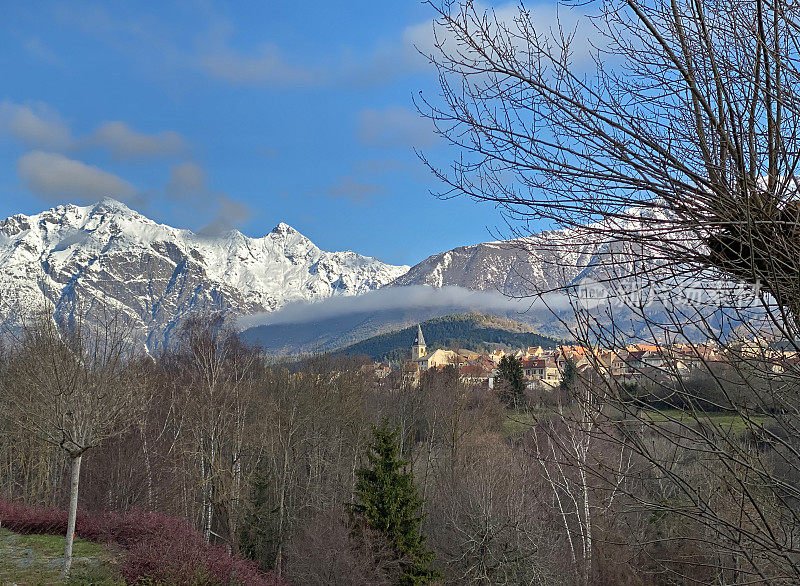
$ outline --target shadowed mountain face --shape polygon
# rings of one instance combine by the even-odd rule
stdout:
[[[319,302],[292,304],[272,313],[249,316],[239,320],[243,339],[259,345],[270,353],[281,355],[333,351],[379,334],[402,329],[435,318],[457,314],[481,315],[484,322],[490,314],[498,321],[520,327],[524,324],[525,331],[563,338],[569,334],[542,303],[532,305],[529,300],[515,300],[495,291],[477,291],[455,286],[436,288],[422,285],[385,287],[356,297],[332,297]],[[559,301],[551,295],[551,301]]]
[[[291,227],[281,223],[263,238],[249,238],[234,230],[220,237],[207,237],[159,224],[111,199],[92,206],[60,206],[33,216],[16,215],[0,222],[0,322],[13,326],[22,314],[42,306],[46,299],[54,304],[57,317],[70,317],[76,310],[92,312],[98,301],[119,310],[131,321],[150,349],[166,343],[182,319],[191,312],[223,311],[236,315],[273,311],[289,302],[319,300],[335,295],[356,295],[381,287],[406,271],[408,267],[394,266],[351,252],[324,252]]]
[[[271,324],[257,326],[245,329],[240,336],[247,342],[256,344],[269,353],[275,355],[289,355],[330,352],[386,331],[403,328],[427,319],[449,313],[457,309],[434,308],[426,310],[415,309],[393,309],[365,312],[354,312],[307,322]]]
[[[245,341],[258,345],[272,355],[291,355],[337,351],[377,335],[411,327],[415,334],[417,324],[455,314],[475,316],[480,307],[439,305],[427,308],[414,307],[376,310],[367,312],[354,311],[330,317],[322,317],[314,320],[260,325],[247,328],[240,334]],[[512,311],[494,310],[493,315],[505,316],[506,323],[525,324],[525,333],[539,332],[558,338],[566,337],[569,333],[556,323],[548,323],[548,317],[539,312],[521,315]],[[352,353],[376,354],[360,349]],[[505,329],[514,329],[504,325]],[[531,342],[527,345],[537,345]]]

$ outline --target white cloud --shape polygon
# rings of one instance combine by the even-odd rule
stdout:
[[[102,124],[88,140],[89,144],[109,149],[113,156],[120,159],[129,158],[170,156],[180,153],[186,149],[186,142],[179,133],[172,131],[164,131],[149,135],[136,131],[122,121],[113,121]]]
[[[572,66],[581,69],[594,64],[592,55],[595,51],[595,44],[605,44],[597,28],[601,23],[597,20],[593,23],[590,17],[591,9],[589,4],[577,6],[571,6],[554,2],[544,2],[531,6],[529,10],[531,21],[537,32],[548,37],[552,43],[554,48],[560,46],[562,36],[569,41],[569,47],[570,59]],[[519,16],[519,10],[517,5],[505,5],[495,10],[498,19],[515,31],[516,24],[512,21]]]
[[[313,84],[316,78],[312,72],[304,68],[289,64],[273,44],[261,45],[252,55],[246,55],[233,50],[228,47],[221,47],[214,51],[203,55],[200,59],[200,63],[203,70],[212,77],[225,81],[245,84],[308,85]]]
[[[554,293],[544,295],[542,299],[519,299],[508,297],[497,291],[477,291],[455,286],[437,288],[420,285],[401,287],[386,287],[357,296],[334,296],[320,301],[291,303],[274,312],[257,314],[240,318],[238,326],[242,329],[263,325],[306,323],[325,320],[353,314],[402,309],[448,309],[454,312],[469,311],[523,313],[535,311],[549,312],[553,310],[569,309],[568,299],[563,295]]]
[[[171,167],[169,179],[165,187],[167,197],[179,203],[189,215],[197,215],[205,219],[205,224],[197,232],[209,236],[216,236],[229,231],[252,217],[253,213],[249,206],[243,202],[230,198],[224,193],[210,190],[208,184],[208,173],[203,167],[196,163],[187,161]]]
[[[378,184],[365,182],[349,175],[338,178],[327,190],[327,195],[334,198],[343,198],[347,199],[354,204],[366,204],[374,196],[381,194],[385,189]]]
[[[212,78],[239,84],[284,85],[308,85],[317,82],[317,76],[306,67],[290,63],[286,56],[274,43],[261,43],[248,52],[238,50],[232,47],[230,41],[235,29],[232,23],[226,18],[216,15],[209,30],[203,37],[200,43],[201,48],[196,58],[199,68]]]
[[[365,82],[379,82],[401,75],[418,72],[433,72],[433,67],[428,57],[441,58],[440,51],[446,52],[464,50],[463,45],[457,42],[453,34],[431,19],[406,26],[398,39],[376,45],[368,59],[361,58],[360,71],[352,71],[355,77]],[[552,40],[560,39],[562,31],[565,36],[572,37],[570,48],[573,66],[583,67],[592,63],[593,42],[599,41],[598,32],[588,17],[589,6],[570,6],[553,2],[542,2],[525,6],[537,33]],[[514,33],[521,33],[517,21],[520,17],[520,3],[511,2],[492,6],[476,1],[473,6],[479,16],[486,15],[491,28],[495,28],[494,22]],[[525,47],[521,38],[516,38],[511,41],[517,48],[524,51]],[[459,4],[455,3],[452,9],[459,10]]]
[[[47,199],[58,199],[66,197],[85,202],[91,202],[107,196],[122,200],[128,199],[135,196],[137,191],[132,184],[117,176],[101,169],[66,157],[61,154],[36,150],[23,155],[17,162],[18,175],[32,193]]]
[[[59,24],[69,26],[81,34],[87,35],[99,40],[109,49],[121,53],[136,63],[140,71],[154,79],[163,79],[164,74],[180,69],[184,70],[191,65],[185,51],[179,46],[176,33],[183,30],[183,23],[176,28],[174,18],[164,19],[156,10],[142,10],[138,3],[81,1],[72,0],[71,2],[58,2],[52,9],[51,14]],[[187,8],[195,12],[198,7],[195,3],[186,3]]]
[[[187,141],[176,131],[163,131],[151,134],[138,132],[122,121],[113,121],[102,124],[89,136],[74,138],[69,126],[54,109],[44,104],[18,104],[6,100],[0,103],[0,134],[5,134],[26,145],[58,152],[95,147],[106,149],[116,158],[120,159],[173,156],[184,152],[188,149]]]
[[[111,11],[99,5],[77,7],[66,3],[55,12],[58,18],[86,33],[102,39],[109,46],[141,64],[145,70],[163,72],[163,77],[173,79],[166,72],[184,72],[189,69],[197,70],[213,79],[234,84],[271,86],[364,85],[383,84],[404,75],[433,71],[429,61],[418,52],[429,53],[434,49],[433,20],[425,20],[398,29],[395,34],[382,39],[366,50],[345,46],[326,48],[326,52],[312,61],[298,63],[289,47],[283,47],[269,41],[254,45],[242,43],[231,20],[216,11],[210,3],[188,4],[195,15],[200,17],[194,30],[182,29],[180,36],[171,22],[149,13],[145,15],[134,9]],[[595,31],[582,14],[589,9],[583,5],[572,8],[554,1],[543,0],[525,7],[533,14],[537,30],[541,32],[555,31],[560,23],[569,32],[580,21],[578,33],[575,38],[576,61],[584,62]],[[488,2],[475,2],[478,12],[492,10],[498,21],[514,27],[514,18],[519,14],[519,4],[507,2],[492,7]],[[444,31],[438,30],[440,40],[449,37]],[[194,45],[187,44],[185,38],[194,38]]]
[[[213,236],[224,234],[249,219],[252,215],[252,211],[248,205],[243,202],[232,199],[222,193],[218,193],[213,195],[217,207],[211,220],[206,226],[199,230],[199,233],[204,235]]]
[[[184,162],[170,168],[170,177],[166,187],[166,192],[169,197],[176,199],[182,199],[194,195],[205,193],[207,176],[206,170],[194,162]]]
[[[419,114],[401,106],[390,106],[383,109],[365,109],[359,115],[357,131],[358,138],[362,143],[373,146],[392,147],[428,147],[435,143],[438,138],[430,121]]]
[[[71,133],[68,126],[55,111],[43,104],[28,105],[15,103],[5,100],[0,105],[0,132],[11,136],[17,140],[31,146],[49,148],[58,150],[68,148],[72,142]]]

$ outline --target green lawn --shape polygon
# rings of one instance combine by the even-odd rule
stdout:
[[[696,417],[700,422],[708,423],[723,432],[733,433],[738,435],[750,430],[753,424],[762,425],[768,421],[769,417],[765,415],[751,416],[750,423],[737,414],[721,413],[712,412],[704,414],[696,414],[678,409],[665,409],[661,410],[642,410],[637,417],[655,423],[664,423],[670,421],[679,421],[687,425],[694,425]],[[536,417],[547,416],[546,410],[540,410],[533,412],[520,410],[507,412],[502,422],[502,432],[507,437],[516,436],[529,430],[535,425]]]
[[[535,425],[536,421],[533,412],[520,410],[509,411],[502,422],[502,428],[503,434],[507,437],[514,436],[529,430]]]
[[[113,569],[114,555],[112,551],[102,545],[79,539],[75,540],[73,548],[73,569],[69,580],[63,582],[58,579],[63,558],[64,546],[64,537],[49,535],[20,535],[0,528],[0,585],[4,586],[13,584],[24,585],[40,585],[61,584],[73,586],[106,585],[124,585],[124,581]]]
[[[695,420],[712,425],[722,431],[731,432],[738,435],[749,430],[755,425],[762,425],[770,419],[766,415],[751,416],[749,422],[737,414],[711,412],[695,414],[677,409],[645,410],[640,416],[649,418],[653,423],[672,421],[678,421],[691,425]]]

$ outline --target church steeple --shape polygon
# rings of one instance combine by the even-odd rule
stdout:
[[[418,330],[416,338],[412,347],[412,361],[420,358],[426,354],[426,343],[420,326],[418,323]]]
[[[417,336],[415,340],[414,344],[420,346],[426,346],[426,344],[421,328],[421,327],[418,323],[418,329]]]

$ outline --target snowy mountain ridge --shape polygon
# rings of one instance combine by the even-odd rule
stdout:
[[[460,247],[433,255],[415,265],[393,282],[393,286],[427,285],[433,287],[458,286],[472,290],[497,291],[512,297],[523,297],[565,288],[586,277],[593,277],[599,280],[620,277],[620,273],[635,255],[624,252],[629,246],[604,234],[609,234],[613,231],[623,234],[637,234],[640,239],[660,223],[669,224],[670,218],[656,206],[626,209],[629,220],[608,219],[603,222],[552,230],[504,241],[495,241]],[[652,270],[660,264],[656,258],[645,258],[648,270]],[[647,216],[647,220],[638,220],[638,215]]]
[[[489,242],[460,247],[428,257],[395,280],[393,286],[425,285],[434,287],[457,286],[479,291],[497,291],[510,296],[524,296],[539,292],[562,288],[570,283],[583,271],[597,261],[597,256],[607,244],[587,237],[576,230],[558,230],[514,240]]]
[[[438,313],[483,310],[454,289],[523,297],[550,290],[562,290],[586,279],[602,282],[658,269],[658,259],[645,255],[643,263],[628,255],[624,243],[599,237],[591,225],[554,230],[513,240],[488,242],[435,254],[412,267],[391,265],[351,252],[325,252],[284,222],[261,238],[250,238],[235,230],[220,236],[208,236],[160,224],[110,198],[91,206],[63,205],[31,216],[17,214],[0,222],[0,331],[49,300],[59,317],[70,317],[77,311],[89,314],[98,307],[114,307],[127,315],[148,347],[154,349],[170,342],[182,321],[192,313],[221,311],[236,318],[296,307],[298,302],[317,302],[340,296],[359,296],[383,287],[394,305],[384,310],[409,322],[435,317]],[[420,284],[437,291],[439,309],[411,307],[410,295],[395,288]],[[524,319],[547,331],[553,316],[533,311]],[[379,319],[356,301],[351,310],[380,330]],[[620,227],[631,232],[641,232],[647,224],[633,220]],[[311,328],[311,337],[324,338],[324,332]],[[339,334],[330,334],[330,348]]]
[[[282,222],[262,238],[250,238],[235,230],[214,238],[160,224],[116,201],[107,199],[90,206],[62,205],[34,215],[17,214],[0,222],[0,322],[8,324],[18,319],[21,313],[51,300],[57,314],[65,316],[98,300],[119,309],[132,320],[150,348],[163,345],[183,318],[193,311],[228,311],[237,315],[273,311],[290,302],[319,300],[335,295],[356,295],[379,288],[407,272],[408,266],[393,266],[353,252],[324,252],[293,228]]]

